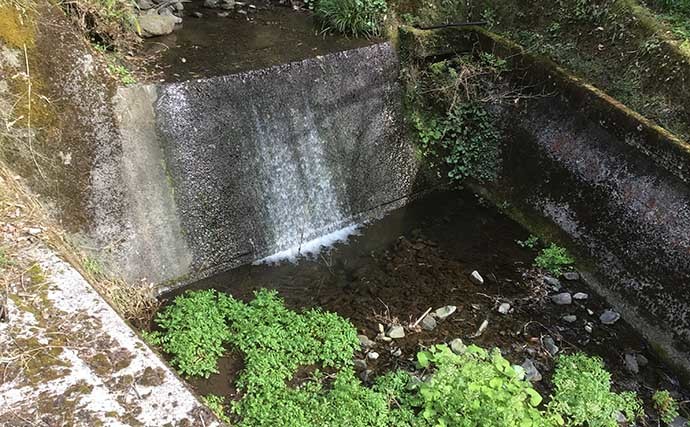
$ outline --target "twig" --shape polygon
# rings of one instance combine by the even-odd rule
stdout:
[[[40,176],[45,180],[45,176],[38,163],[33,149],[32,140],[31,117],[32,106],[31,102],[32,98],[32,84],[29,64],[28,53],[27,48],[25,43],[23,47],[25,59],[26,72],[27,78],[28,103],[27,120],[27,127],[28,131],[27,134],[28,144],[31,156],[34,163]]]
[[[411,325],[411,328],[413,328],[417,327],[420,322],[429,314],[432,309],[432,307],[429,307],[423,315],[418,318],[415,323]]]

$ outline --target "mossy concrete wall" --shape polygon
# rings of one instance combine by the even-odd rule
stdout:
[[[570,75],[549,61],[526,54],[517,46],[481,29],[449,29],[427,33],[410,29],[402,31],[403,51],[409,59],[416,60],[476,50],[489,51],[508,60],[511,66],[511,84],[522,89],[526,97],[515,104],[493,106],[505,136],[503,152],[503,175],[498,182],[482,186],[483,193],[505,206],[523,223],[543,235],[561,239],[578,253],[585,269],[595,273],[591,282],[628,321],[642,332],[666,358],[686,373],[690,373],[690,166],[690,145],[630,110],[601,91]]]

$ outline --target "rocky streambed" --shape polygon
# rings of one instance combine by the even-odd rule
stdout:
[[[578,351],[601,357],[612,374],[615,391],[633,390],[644,400],[649,420],[655,420],[650,397],[657,390],[668,390],[681,404],[681,413],[687,415],[689,394],[671,370],[657,359],[649,346],[617,312],[589,288],[575,268],[557,278],[532,266],[537,250],[523,247],[529,233],[469,192],[439,192],[413,203],[361,228],[359,236],[350,237],[350,242],[293,263],[245,266],[198,283],[186,289],[216,288],[241,299],[251,300],[253,291],[263,288],[275,289],[291,308],[321,307],[346,317],[357,327],[362,345],[354,363],[363,382],[369,383],[382,373],[397,369],[416,370],[416,352],[435,344],[446,343],[458,351],[466,345],[475,344],[487,348],[497,347],[512,363],[521,365],[542,395],[548,396],[552,389],[551,379],[557,356]],[[238,399],[233,383],[242,366],[242,359],[231,354],[220,360],[219,373],[208,379],[190,379],[191,384],[201,394],[213,393]]]

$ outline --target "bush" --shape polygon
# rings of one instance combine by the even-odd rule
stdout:
[[[538,256],[535,259],[535,265],[540,268],[544,269],[557,276],[562,275],[564,267],[572,265],[575,261],[569,254],[566,249],[553,243],[546,248],[542,249]]]
[[[387,9],[387,4],[385,0],[319,0],[315,6],[315,10],[318,17],[322,19],[326,28],[335,30],[339,32],[356,36],[364,36],[368,37],[380,35],[383,22]]]
[[[633,422],[641,413],[642,409],[634,392],[615,393],[611,391],[611,376],[605,369],[601,359],[579,354],[560,356],[553,379],[555,394],[548,406],[549,410],[563,415],[572,426],[605,427],[619,427],[616,415],[620,411],[628,421]]]
[[[469,346],[464,354],[454,354],[446,345],[433,347],[429,352],[418,353],[418,359],[422,367],[433,368],[431,379],[421,384],[418,395],[412,401],[412,406],[421,409],[418,426],[480,426],[484,427],[529,426],[540,427],[562,425],[559,416],[547,415],[537,409],[542,400],[538,392],[533,389],[531,383],[524,379],[524,370],[518,366],[513,366],[503,357],[497,348],[490,352],[476,346]]]

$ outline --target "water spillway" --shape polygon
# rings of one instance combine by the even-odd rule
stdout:
[[[421,188],[415,149],[402,132],[398,58],[391,45],[384,43],[307,60],[229,76],[160,85],[121,89],[118,94],[118,112],[123,144],[123,173],[128,201],[127,225],[130,239],[121,243],[119,263],[130,279],[143,278],[156,282],[196,278],[300,246],[315,239],[396,207]]]

